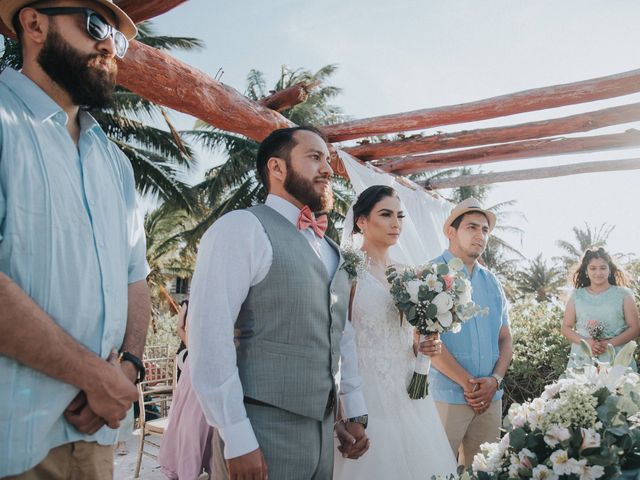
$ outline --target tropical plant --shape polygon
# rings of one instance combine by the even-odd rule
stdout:
[[[197,240],[214,221],[226,212],[241,208],[245,208],[262,201],[266,198],[266,192],[256,176],[255,165],[258,143],[238,134],[224,132],[203,122],[197,121],[195,130],[181,133],[187,137],[201,144],[206,148],[222,153],[227,158],[224,162],[207,173],[204,181],[194,187],[207,208],[205,216],[190,234],[191,238]],[[301,82],[317,85],[305,102],[280,112],[297,125],[312,125],[317,126],[334,123],[342,119],[341,109],[329,103],[341,90],[326,83],[337,69],[337,65],[327,65],[315,72],[302,69],[293,69],[283,66],[278,80],[272,90],[267,90],[264,74],[256,70],[250,70],[247,79],[246,96],[252,100],[257,101],[274,92],[282,90]],[[338,227],[344,217],[351,199],[348,183],[338,178],[334,184],[335,205],[330,215],[329,229],[326,234],[338,240]]]
[[[138,190],[141,194],[150,194],[185,209],[191,209],[194,202],[194,197],[188,185],[180,179],[184,172],[195,165],[193,153],[189,146],[184,144],[170,122],[165,109],[118,86],[114,96],[114,108],[99,110],[91,110],[91,114],[95,117],[109,137],[118,145],[131,161]],[[185,37],[172,37],[157,35],[149,21],[138,25],[139,31],[137,41],[162,50],[199,48],[204,45],[199,39]],[[9,38],[3,37],[4,45],[0,62],[0,71],[7,67],[20,68],[22,61],[19,45]],[[163,121],[168,125],[167,131],[151,125],[147,121],[157,124]]]
[[[579,227],[572,227],[575,242],[563,240],[559,240],[555,243],[564,251],[564,255],[557,257],[563,264],[568,273],[579,263],[585,250],[591,247],[604,247],[609,237],[615,226],[609,226],[605,223],[593,227],[585,222],[584,229]]]
[[[534,259],[528,261],[524,267],[517,272],[515,279],[516,286],[522,297],[528,294],[533,294],[538,302],[546,301],[557,297],[559,292],[560,288],[566,284],[566,278],[563,273],[562,269],[553,265],[547,265],[547,261],[542,258],[542,254],[538,254]]]
[[[167,283],[176,277],[187,278],[191,277],[195,263],[196,254],[194,248],[182,239],[183,232],[192,228],[194,224],[193,216],[186,211],[174,208],[170,203],[166,203],[158,208],[146,214],[144,223],[147,242],[147,259],[150,269],[147,281],[151,291],[154,319],[160,312],[170,310],[173,302],[166,288]]]

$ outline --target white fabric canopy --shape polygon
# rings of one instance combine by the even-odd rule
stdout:
[[[442,227],[453,206],[450,202],[431,195],[419,188],[414,190],[400,183],[391,175],[360,163],[353,157],[340,150],[339,155],[346,169],[354,189],[357,195],[370,186],[375,185],[389,185],[397,191],[403,204],[406,215],[403,224],[403,229],[399,242],[391,248],[390,253],[392,259],[406,265],[417,265],[425,263],[437,256],[448,246],[448,241],[442,232]],[[351,214],[345,222],[345,233],[351,231],[353,225],[347,225],[346,222],[353,222]]]

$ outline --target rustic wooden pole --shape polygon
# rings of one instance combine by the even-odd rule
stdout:
[[[278,113],[252,101],[232,88],[216,81],[202,72],[174,58],[166,53],[133,40],[125,58],[119,62],[118,82],[126,88],[151,101],[198,118],[217,128],[241,134],[258,141],[262,139],[275,129],[294,125],[290,121]]]
[[[376,163],[383,171],[404,175],[422,172],[426,170],[473,164],[480,164],[508,160],[590,152],[633,147],[640,144],[640,130],[630,130],[623,133],[573,138],[556,138],[518,142],[451,152],[411,156],[398,158]]]
[[[540,179],[582,174],[600,172],[635,170],[640,169],[640,157],[631,159],[588,162],[542,168],[517,170],[517,171],[487,173],[461,176],[450,178],[435,178],[417,183],[427,189],[433,189],[456,188],[466,186],[473,186],[507,182]]]
[[[520,124],[511,126],[472,130],[428,136],[413,136],[399,141],[376,143],[370,143],[342,149],[352,155],[363,160],[371,160],[420,153],[426,153],[434,151],[510,142],[531,139],[588,131],[608,126],[640,120],[640,103],[615,107],[554,119]]]
[[[258,101],[259,104],[276,111],[281,112],[298,104],[303,103],[307,100],[310,93],[320,82],[316,81],[311,83],[301,82],[294,85],[283,90],[278,91]]]
[[[352,121],[325,127],[323,129],[331,142],[335,142],[364,137],[407,131],[412,131],[446,125],[482,120],[520,113],[581,103],[624,95],[640,91],[640,69],[613,75],[572,83],[528,90],[478,101],[455,105],[425,109]]]

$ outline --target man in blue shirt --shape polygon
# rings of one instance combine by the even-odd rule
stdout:
[[[144,228],[136,207],[136,194],[132,168],[127,158],[108,138],[93,118],[79,107],[107,107],[115,87],[116,56],[123,56],[137,29],[131,20],[109,0],[75,0],[36,2],[25,0],[1,0],[0,18],[18,36],[24,60],[22,73],[7,68],[0,76],[0,477],[16,475],[21,479],[105,479],[113,477],[113,449],[119,424],[138,396],[134,383],[144,372],[141,361],[150,312]]]
[[[481,307],[488,307],[489,315],[479,315],[464,323],[459,334],[447,333],[442,335],[443,346],[441,355],[432,357],[434,369],[430,379],[430,392],[436,404],[454,454],[458,455],[459,464],[469,466],[482,443],[498,441],[500,434],[502,407],[502,392],[501,385],[512,357],[512,346],[506,299],[499,281],[492,273],[478,262],[486,247],[490,232],[495,227],[496,217],[492,212],[484,209],[476,199],[469,198],[456,206],[445,222],[443,231],[449,240],[449,249],[433,261],[446,262],[457,256],[465,264],[465,272],[473,287],[472,300]]]

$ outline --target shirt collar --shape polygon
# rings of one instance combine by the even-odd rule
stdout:
[[[297,220],[301,210],[290,202],[279,196],[274,194],[269,194],[264,204],[272,208],[295,226],[297,224]]]
[[[6,68],[0,75],[0,82],[9,88],[26,106],[33,116],[38,120],[42,122],[50,118],[60,125],[65,126],[68,120],[68,116],[60,106],[45,92],[27,76],[11,68]],[[97,122],[90,114],[81,110],[79,113],[79,120],[82,134],[90,131],[99,132],[97,136],[104,141],[108,141],[106,136]]]

